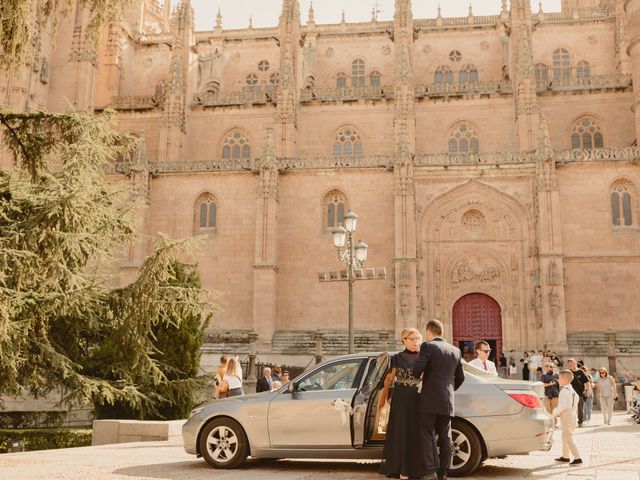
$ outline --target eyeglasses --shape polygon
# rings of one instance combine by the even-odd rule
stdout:
[[[419,341],[422,339],[419,337],[405,337],[404,340],[407,340],[412,341],[414,342]]]
[[[479,351],[486,353],[489,353],[493,350],[489,349],[483,350],[485,349]]]
[[[607,372],[602,371],[600,372],[598,373],[602,375],[603,375],[607,373]]]

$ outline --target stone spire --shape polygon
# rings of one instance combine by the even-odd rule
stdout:
[[[341,23],[346,23],[346,18],[345,11],[343,8],[341,15]]]
[[[221,31],[223,27],[221,9],[219,6],[217,11],[215,29],[217,31]]]
[[[250,15],[249,18],[249,22],[248,29],[253,29],[253,22],[252,15]]]
[[[310,4],[308,12],[308,18],[307,23],[310,24],[315,24],[315,13],[313,7],[313,2],[310,2]]]

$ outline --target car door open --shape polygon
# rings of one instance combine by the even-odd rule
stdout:
[[[379,396],[378,394],[383,385],[385,377],[389,369],[389,354],[383,353],[378,356],[370,360],[367,369],[364,380],[354,396],[352,422],[352,445],[356,448],[364,447],[372,437],[375,427],[376,413],[379,406],[377,404]]]

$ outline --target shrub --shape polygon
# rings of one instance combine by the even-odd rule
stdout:
[[[0,453],[7,453],[10,439],[21,439],[24,441],[25,451],[53,449],[88,446],[91,445],[92,429],[58,428],[47,428],[45,429],[0,429]]]

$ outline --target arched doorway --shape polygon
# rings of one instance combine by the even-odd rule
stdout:
[[[453,333],[453,343],[461,349],[464,358],[468,361],[475,357],[475,341],[484,340],[490,344],[492,351],[489,358],[498,365],[496,361],[500,356],[502,349],[502,322],[500,305],[490,296],[479,293],[470,293],[457,300],[453,307],[452,317]]]

